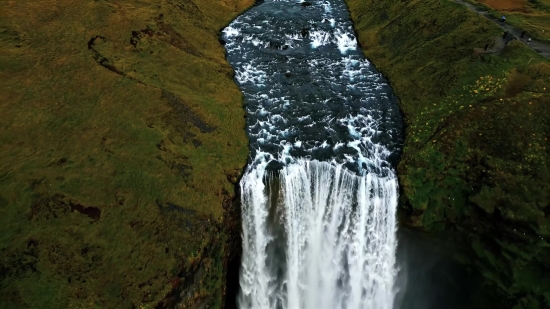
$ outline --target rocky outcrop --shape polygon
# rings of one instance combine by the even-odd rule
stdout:
[[[453,2],[436,0],[416,1],[392,1],[346,0],[362,47],[366,55],[389,80],[398,96],[407,127],[403,155],[398,170],[402,191],[400,204],[402,224],[455,243],[464,253],[456,258],[478,276],[471,285],[472,297],[477,308],[544,308],[550,306],[550,196],[549,151],[550,63],[519,42],[512,42],[499,54],[485,54],[477,52],[487,44],[491,45],[502,32],[496,25]]]
[[[235,215],[235,185],[248,155],[241,94],[233,81],[233,71],[225,59],[225,50],[218,40],[220,29],[252,4],[253,0],[81,1],[72,0],[47,1],[8,1],[0,12],[0,111],[2,118],[0,135],[0,308],[171,308],[175,306],[195,308],[220,308],[224,301],[226,271],[238,233]]]

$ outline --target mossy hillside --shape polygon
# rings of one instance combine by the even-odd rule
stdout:
[[[224,248],[225,234],[222,204],[233,198],[235,180],[246,161],[247,153],[241,94],[233,82],[231,66],[225,61],[224,50],[218,41],[219,29],[252,4],[250,0],[198,1],[13,1],[6,3],[0,14],[0,112],[2,119],[0,140],[0,308],[109,308],[154,307],[172,290],[202,290],[191,300],[202,305],[221,304]],[[185,284],[173,284],[185,276]]]
[[[450,1],[434,0],[403,2],[346,0],[366,56],[388,77],[400,100],[407,127],[403,154],[398,169],[402,190],[401,202],[403,223],[436,235],[452,235],[457,245],[472,253],[460,259],[481,274],[482,280],[471,288],[478,291],[476,301],[479,307],[512,308],[542,308],[550,305],[550,246],[548,242],[550,207],[549,150],[550,64],[519,42],[513,42],[497,55],[480,53],[486,43],[491,44],[501,32],[499,28],[487,20]]]

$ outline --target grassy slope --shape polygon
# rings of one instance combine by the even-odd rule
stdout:
[[[513,0],[466,0],[469,2],[484,8],[488,10],[491,14],[493,16],[500,19],[502,15],[506,15],[506,22],[520,29],[524,30],[528,33],[528,37],[532,37],[544,42],[550,42],[550,0],[525,0],[521,1]]]
[[[252,0],[185,1],[181,0],[101,0],[97,1],[46,0],[42,1],[7,1],[0,12],[0,214],[0,308],[106,308],[153,307],[175,286],[173,278],[192,274],[180,286],[191,291],[188,301],[206,300],[220,304],[222,278],[223,204],[233,197],[233,183],[245,163],[247,152],[241,93],[233,83],[231,67],[225,61],[223,48],[218,41],[218,30],[252,4]]]
[[[478,290],[477,304],[483,308],[541,308],[550,306],[550,179],[549,175],[550,64],[520,43],[514,42],[499,55],[477,54],[472,50],[482,47],[500,33],[499,28],[457,4],[442,0],[402,1],[346,0],[362,46],[367,56],[390,80],[400,99],[407,126],[404,153],[398,170],[402,191],[403,223],[437,235],[450,234],[471,253],[462,260],[485,278],[471,290]]]

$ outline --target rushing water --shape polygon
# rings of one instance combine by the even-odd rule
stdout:
[[[223,32],[228,59],[236,71],[236,80],[245,96],[248,134],[250,138],[251,161],[241,182],[243,233],[243,251],[238,302],[239,308],[297,308],[388,309],[393,307],[397,269],[395,263],[397,241],[395,215],[398,191],[397,179],[392,165],[399,155],[401,143],[401,122],[396,101],[386,81],[363,56],[357,44],[345,5],[342,0],[299,2],[284,0],[266,0],[232,22]]]

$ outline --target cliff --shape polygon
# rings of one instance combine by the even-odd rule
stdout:
[[[541,308],[550,306],[550,183],[549,170],[550,64],[521,42],[511,41],[506,48],[500,38],[502,34],[497,25],[453,2],[444,0],[400,1],[346,0],[364,53],[390,81],[400,99],[400,104],[406,123],[406,139],[398,172],[402,191],[400,201],[401,223],[443,239],[462,249],[463,254],[455,257],[479,277],[471,286],[473,300],[478,308]],[[488,52],[483,51],[488,43]]]
[[[248,155],[241,94],[233,81],[233,71],[226,61],[223,46],[218,42],[219,30],[252,4],[253,0],[177,0],[155,1],[101,0],[97,1],[46,0],[42,1],[7,1],[0,12],[0,215],[0,308],[164,308],[179,302],[199,308],[220,308],[225,291],[225,266],[233,230],[238,228],[230,214],[235,212],[234,187]]]

